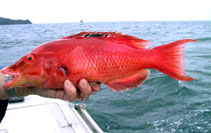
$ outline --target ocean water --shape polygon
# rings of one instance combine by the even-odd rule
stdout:
[[[91,96],[88,101],[81,103],[85,103],[88,111],[94,119],[105,132],[114,133],[128,133],[132,132],[139,133],[141,132],[146,133],[184,133],[190,133],[194,132],[198,133],[202,132],[207,133],[211,132],[211,21],[195,21],[193,22],[125,22],[85,23],[43,24],[21,25],[8,25],[0,26],[0,65],[9,65],[13,63],[21,57],[40,44],[83,31],[115,31],[136,36],[137,37],[151,41],[153,47],[171,42],[177,40],[186,38],[197,39],[198,41],[185,45],[185,52],[186,74],[193,77],[195,80],[188,82],[179,82],[157,71],[152,69],[150,77],[140,86],[131,90],[122,92],[113,92],[104,85],[102,85],[101,90]]]

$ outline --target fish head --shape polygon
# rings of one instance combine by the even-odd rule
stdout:
[[[52,74],[59,65],[58,58],[55,57],[57,56],[51,53],[29,53],[21,58],[16,62],[15,63],[8,67],[6,67],[1,70],[2,73],[7,74],[13,77],[12,79],[4,84],[4,88],[24,87],[41,87],[45,85],[45,84],[50,78]]]

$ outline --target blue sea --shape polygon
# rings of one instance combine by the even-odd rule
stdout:
[[[131,90],[122,92],[113,92],[104,85],[101,86],[101,90],[95,94],[91,95],[87,102],[81,102],[86,104],[86,108],[93,118],[105,132],[114,133],[155,133],[201,133],[199,132],[207,133],[211,132],[211,21],[195,21],[177,22],[171,21],[173,22],[122,22],[74,23],[52,24],[13,25],[4,25],[0,26],[0,65],[9,65],[13,63],[21,57],[40,44],[83,31],[114,31],[121,32],[151,41],[153,47],[171,42],[176,40],[188,38],[191,39],[197,39],[198,41],[185,45],[185,52],[186,74],[194,78],[194,80],[189,82],[183,82],[177,81],[155,70],[151,69],[151,74],[147,81],[146,81],[140,86]]]

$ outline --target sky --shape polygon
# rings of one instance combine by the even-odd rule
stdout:
[[[0,0],[0,17],[3,17],[15,19],[30,19],[34,23],[55,23],[78,22],[82,20],[85,22],[96,22],[119,21],[163,21],[198,20],[211,20],[211,0]]]

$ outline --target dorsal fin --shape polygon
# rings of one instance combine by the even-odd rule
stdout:
[[[137,48],[145,49],[149,47],[150,45],[150,41],[141,39],[138,38],[133,36],[120,33],[114,32],[88,32],[84,31],[86,32],[81,32],[77,34],[61,38],[64,39],[71,39],[76,38],[74,39],[93,38],[102,39],[112,41],[118,41],[118,43],[125,44],[132,47]]]

